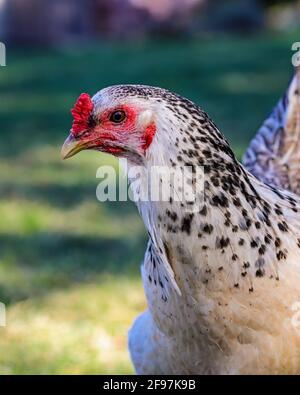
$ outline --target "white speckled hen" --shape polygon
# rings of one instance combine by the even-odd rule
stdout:
[[[203,110],[190,101],[163,89],[143,86],[125,85],[106,88],[98,92],[92,99],[86,94],[81,95],[72,111],[74,118],[72,130],[62,149],[63,158],[68,158],[83,149],[95,149],[128,158],[130,164],[143,166],[145,178],[153,165],[173,167],[186,165],[205,166],[205,199],[200,208],[193,211],[188,203],[172,200],[163,203],[138,201],[137,205],[149,235],[149,241],[142,267],[142,277],[149,308],[135,322],[129,334],[129,347],[136,372],[144,374],[225,374],[300,373],[300,332],[294,316],[295,303],[300,300],[300,199],[296,195],[265,184],[247,171],[236,159],[225,138]],[[141,177],[138,187],[135,181],[135,194],[142,193],[146,181]]]

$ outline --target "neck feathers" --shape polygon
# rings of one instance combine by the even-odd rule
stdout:
[[[264,184],[246,171],[236,159],[227,142],[214,124],[204,112],[194,105],[188,110],[188,103],[183,104],[179,112],[169,111],[168,116],[161,119],[155,139],[148,153],[146,175],[152,166],[165,166],[172,168],[187,166],[193,169],[197,166],[203,167],[203,178],[204,192],[195,203],[178,201],[171,198],[163,202],[139,202],[138,205],[148,231],[153,240],[157,255],[163,256],[164,261],[167,266],[166,271],[173,276],[180,289],[193,292],[192,284],[220,284],[224,287],[246,287],[253,292],[256,279],[263,277],[278,280],[280,276],[280,268],[285,266],[287,261],[300,258],[300,244],[298,239],[299,199],[294,196]],[[176,191],[176,186],[172,184],[170,188]],[[149,266],[153,272],[153,262]]]

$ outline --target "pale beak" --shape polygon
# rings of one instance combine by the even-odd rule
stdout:
[[[61,155],[62,159],[66,159],[71,157],[73,156],[77,153],[86,148],[88,143],[83,141],[77,140],[75,138],[72,134],[70,134],[64,143],[61,150]]]

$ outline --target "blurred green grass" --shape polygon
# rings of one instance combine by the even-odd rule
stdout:
[[[7,305],[7,326],[0,329],[0,374],[61,373],[133,373],[126,347],[127,331],[134,317],[145,308],[145,302],[138,268],[147,242],[143,225],[132,203],[98,203],[95,197],[97,183],[96,170],[101,163],[118,165],[113,158],[103,154],[84,152],[66,163],[60,160],[60,147],[70,128],[70,109],[79,93],[86,91],[91,94],[105,86],[121,83],[140,83],[164,87],[193,99],[207,111],[232,143],[235,151],[240,157],[252,136],[284,90],[291,74],[291,43],[297,40],[296,35],[260,36],[249,38],[213,37],[202,40],[167,42],[140,42],[132,44],[106,44],[63,50],[8,50],[7,68],[0,68],[0,137],[0,301]]]

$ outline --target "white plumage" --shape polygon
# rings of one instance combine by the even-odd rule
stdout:
[[[262,127],[256,141],[266,142],[261,148],[256,142],[252,144],[245,158],[245,164],[261,179],[273,185],[267,185],[247,171],[236,159],[224,137],[203,110],[188,100],[159,88],[126,85],[111,87],[99,92],[93,99],[93,116],[98,118],[98,140],[101,132],[104,140],[96,148],[105,152],[113,146],[124,149],[117,154],[127,157],[132,166],[138,162],[144,169],[143,176],[134,186],[137,205],[149,235],[149,241],[142,266],[142,276],[149,309],[138,317],[129,333],[129,348],[136,371],[140,374],[209,374],[300,373],[300,330],[295,326],[294,307],[300,300],[300,198],[292,193],[281,190],[276,186],[285,184],[286,176],[277,178],[275,165],[265,170],[266,156],[270,155],[275,163],[278,150],[275,142],[271,148],[266,138],[277,136],[276,128]],[[153,166],[181,167],[186,166],[204,166],[205,198],[200,207],[171,199],[166,202],[138,200],[148,182],[147,176]],[[125,106],[136,109],[138,126],[123,127],[120,139],[116,127],[102,132],[103,119],[100,115]],[[141,149],[145,125],[138,121],[146,118],[156,124],[156,134],[147,149]],[[294,110],[280,122],[276,110],[271,117],[271,125],[283,125],[289,131],[290,120],[299,120]],[[295,110],[294,89],[293,81],[289,101]],[[287,107],[282,100],[278,111],[282,113]],[[180,192],[175,184],[170,183],[175,194]],[[293,140],[293,153],[297,153],[297,142]],[[292,181],[291,188],[297,190],[297,182]],[[285,143],[290,137],[285,134]],[[110,132],[113,138],[107,140]]]

